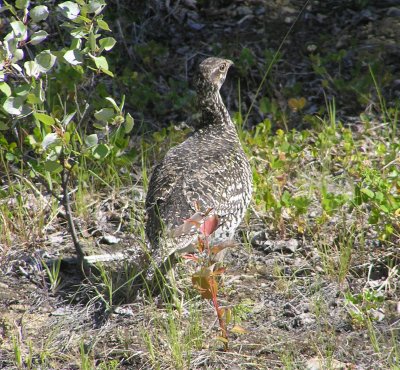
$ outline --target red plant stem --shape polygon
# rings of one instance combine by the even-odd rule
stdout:
[[[214,288],[214,278],[215,277],[211,276],[212,284],[210,284],[213,304],[216,311],[221,331],[221,335],[225,340],[226,338],[226,342],[224,342],[224,350],[227,351],[228,349],[228,339],[226,327],[225,322],[223,318],[223,313],[218,304],[216,292]]]
[[[210,260],[210,250],[209,241],[209,237],[207,236],[205,236],[205,244],[207,252],[208,260]]]
[[[224,351],[228,351],[228,338],[226,325],[223,316],[223,311],[220,309],[217,298],[217,290],[214,288],[217,287],[217,283],[215,280],[215,276],[211,274],[209,277],[209,286],[210,286],[213,305],[217,314],[219,325],[221,332],[221,337],[225,339],[224,344]],[[204,244],[208,257],[207,261],[209,266],[212,264],[210,247],[209,242],[209,236],[204,234]]]

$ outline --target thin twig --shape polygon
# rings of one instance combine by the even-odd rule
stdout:
[[[68,192],[68,185],[70,173],[66,168],[65,163],[65,157],[63,149],[61,149],[60,157],[60,161],[62,166],[61,178],[62,198],[62,203],[65,211],[69,229],[70,234],[72,238],[74,246],[76,251],[79,264],[84,264],[84,253],[81,245],[78,239],[74,222],[70,205],[70,200]]]

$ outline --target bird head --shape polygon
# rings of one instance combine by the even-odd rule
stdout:
[[[198,79],[204,84],[210,85],[215,89],[219,90],[224,82],[229,68],[233,63],[231,60],[218,58],[214,57],[209,57],[202,62],[199,66]]]

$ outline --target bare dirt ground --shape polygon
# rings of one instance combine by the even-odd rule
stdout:
[[[199,312],[204,338],[199,345],[190,344],[190,366],[183,363],[180,368],[201,369],[370,369],[398,368],[399,353],[394,353],[393,348],[399,349],[400,291],[397,268],[400,258],[397,244],[391,249],[383,248],[371,232],[367,241],[354,240],[351,266],[346,278],[339,282],[327,273],[326,262],[311,238],[289,233],[283,236],[271,229],[260,211],[253,208],[248,222],[243,225],[238,235],[241,245],[230,252],[221,295],[221,302],[227,306],[241,303],[242,325],[248,331],[244,334],[231,334],[229,352],[220,351],[221,345],[214,339],[218,331],[212,306],[196,298],[196,292],[190,288],[190,266],[183,265],[178,268],[178,285],[189,297],[178,310],[170,311],[160,298],[151,299],[142,294],[129,296],[129,286],[116,295],[113,309],[106,312],[104,302],[94,289],[104,283],[85,278],[73,263],[66,262],[61,264],[61,285],[53,291],[42,262],[73,257],[73,250],[62,213],[49,197],[32,193],[18,195],[26,212],[14,226],[16,237],[10,241],[11,248],[1,245],[0,306],[0,369],[16,369],[16,348],[20,348],[26,360],[31,350],[35,369],[76,369],[94,366],[105,369],[174,369],[180,366],[163,326],[174,314],[182,332],[189,328],[194,311]],[[276,50],[304,4],[299,1],[200,1],[163,2],[153,1],[138,12],[118,2],[112,5],[125,16],[115,17],[115,28],[121,39],[121,55],[127,55],[134,66],[155,81],[154,90],[163,97],[171,92],[170,77],[186,81],[197,61],[207,54],[222,54],[239,61],[222,93],[231,111],[247,110],[272,54],[268,50]],[[308,102],[303,114],[315,114],[325,102],[320,80],[332,78],[340,85],[340,94],[336,95],[339,116],[345,123],[365,109],[365,102],[353,94],[368,72],[368,61],[374,62],[387,78],[382,90],[389,103],[400,97],[399,68],[400,2],[387,0],[365,5],[356,0],[346,7],[341,1],[309,2],[283,45],[279,58],[261,92],[276,102],[284,110],[288,96],[305,96]],[[143,192],[139,184],[137,189],[120,189],[115,193],[100,193],[87,202],[92,206],[85,218],[77,220],[94,254],[119,248],[139,249],[142,242],[138,231],[142,216]],[[143,103],[140,111],[135,107],[136,118],[155,128],[164,127],[166,123],[186,120],[194,114],[190,99],[179,104],[160,99],[157,105],[133,94],[129,85],[120,83],[120,93],[132,94],[131,106],[140,98]],[[351,291],[355,296],[369,287],[382,291],[385,302],[373,313],[375,321],[367,323],[351,314],[344,292]],[[139,46],[153,40],[167,49],[149,58]],[[277,120],[276,127],[290,126],[300,128],[307,125],[295,111],[288,118],[288,122]],[[331,61],[323,64],[325,71],[315,71],[318,62],[310,62],[310,53],[331,56]],[[344,227],[337,218],[327,230],[326,243],[335,246],[335,230]],[[257,108],[250,114],[249,127],[269,117],[269,113]],[[40,212],[58,215],[43,225],[31,227]],[[129,275],[126,264],[113,266],[120,280]],[[117,246],[107,245],[102,238],[107,233],[120,239]],[[17,200],[2,200],[12,213]],[[241,77],[241,103],[238,99],[236,82]],[[91,366],[84,367],[82,353],[87,353]],[[335,95],[335,89],[330,84],[324,92]],[[335,270],[340,265],[338,261],[328,268]],[[374,302],[364,310],[375,310]],[[372,91],[367,100],[377,98]],[[116,72],[124,73],[122,63]],[[7,186],[7,179],[2,179],[2,186]],[[242,53],[246,47],[252,54]],[[148,339],[153,343],[153,354]]]

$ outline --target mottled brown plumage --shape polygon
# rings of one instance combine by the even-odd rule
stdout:
[[[218,216],[221,224],[215,235],[214,242],[233,238],[236,229],[243,217],[250,201],[252,189],[252,181],[249,163],[242,148],[234,125],[220,95],[220,88],[225,80],[228,69],[233,64],[230,60],[215,58],[207,58],[200,65],[195,81],[199,108],[202,115],[200,126],[196,130],[187,140],[167,152],[162,162],[156,166],[150,180],[146,201],[146,209],[147,215],[146,232],[152,248],[152,255],[157,264],[164,261],[175,252],[181,253],[190,250],[196,238],[194,232],[174,237],[173,231],[196,212],[195,206],[196,202],[204,212],[211,207]]]

